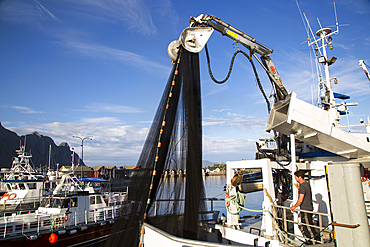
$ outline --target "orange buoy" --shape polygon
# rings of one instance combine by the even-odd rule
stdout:
[[[58,239],[58,235],[54,233],[52,233],[49,237],[49,242],[51,243],[55,243]]]

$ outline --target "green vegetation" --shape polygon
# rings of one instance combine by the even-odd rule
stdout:
[[[226,168],[226,164],[215,164],[212,166],[205,167],[208,169],[214,169],[219,168],[221,171]]]

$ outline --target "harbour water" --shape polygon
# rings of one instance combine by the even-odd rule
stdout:
[[[203,176],[203,182],[205,190],[205,198],[212,198],[223,199],[221,200],[213,200],[213,210],[220,211],[220,217],[223,213],[226,217],[227,213],[224,200],[226,193],[224,190],[226,183],[226,175],[221,175],[217,176]],[[262,210],[263,191],[256,192],[245,194],[246,198],[244,207],[249,209],[256,210]],[[186,181],[186,177],[172,178],[164,179],[164,190],[160,196],[160,199],[166,199],[170,198],[173,192],[173,188],[181,184],[183,185]],[[260,214],[262,213],[243,210],[239,213],[240,217]],[[211,202],[207,200],[207,210],[211,212]]]

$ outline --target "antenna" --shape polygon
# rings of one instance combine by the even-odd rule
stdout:
[[[305,22],[303,17],[302,12],[299,5],[298,0],[296,0],[296,3],[299,10],[299,12],[301,16],[302,21],[306,30],[308,38],[309,38],[309,33],[308,28]]]
[[[335,1],[334,3],[334,10],[336,22],[337,31],[339,34],[339,25],[337,15]]]

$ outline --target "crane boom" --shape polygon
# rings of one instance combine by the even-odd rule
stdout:
[[[364,71],[366,75],[370,82],[370,74],[366,67],[366,66],[363,60],[360,60],[359,62],[359,66],[361,66]]]
[[[214,29],[215,30],[239,43],[245,47],[250,51],[250,55],[255,57],[267,74],[272,84],[275,91],[275,103],[286,98],[288,93],[273,62],[270,57],[273,51],[273,50],[256,41],[256,39],[239,30],[231,25],[212,15],[200,15],[199,17],[190,17],[190,26],[183,31],[180,37],[180,42],[184,47],[186,49],[191,52],[200,52],[206,44]],[[170,43],[174,45],[179,45],[177,40],[176,43]],[[258,58],[256,54],[260,54],[260,59]],[[205,33],[201,33],[203,29]],[[169,48],[169,55],[170,53],[170,46]],[[212,31],[209,31],[211,27]]]

